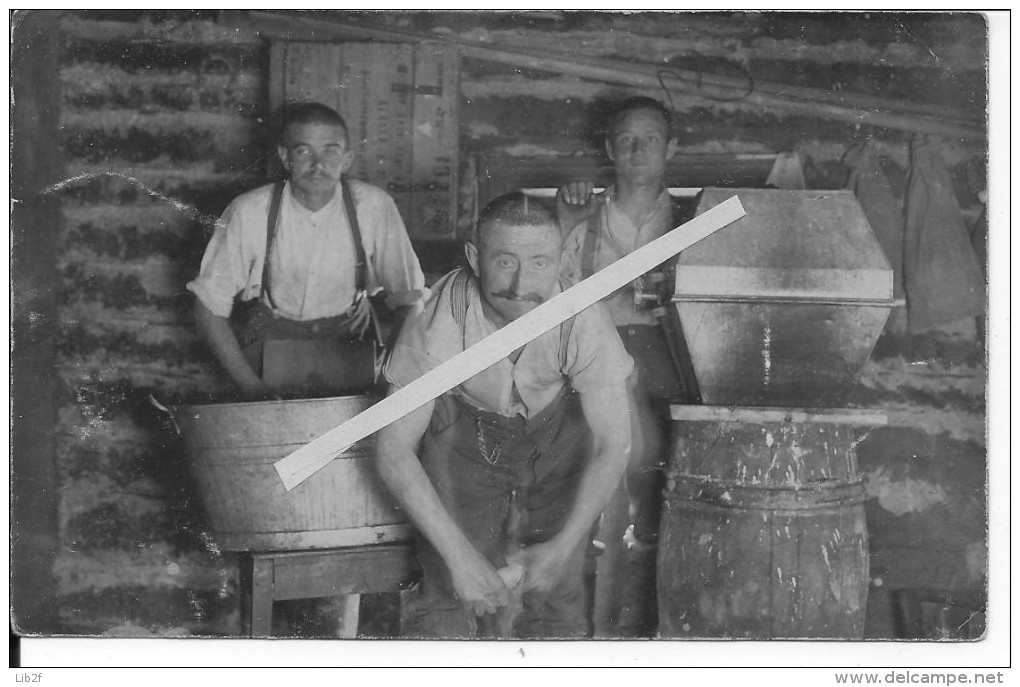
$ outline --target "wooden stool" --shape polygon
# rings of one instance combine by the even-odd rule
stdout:
[[[361,593],[396,592],[405,591],[414,580],[412,543],[289,551],[253,551],[240,554],[241,633],[247,636],[270,636],[272,624],[272,605],[274,601],[345,595],[343,626],[343,637],[356,637],[358,618],[358,606]]]

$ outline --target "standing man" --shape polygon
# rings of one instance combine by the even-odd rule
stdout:
[[[268,184],[237,197],[225,211],[205,252],[199,276],[186,287],[196,295],[195,314],[199,331],[246,400],[256,400],[284,393],[294,395],[330,395],[360,391],[374,384],[377,334],[370,296],[383,296],[399,318],[425,295],[424,277],[395,204],[382,189],[344,177],[354,158],[345,121],[337,112],[319,103],[302,103],[289,107],[277,152],[289,177],[286,183]]]
[[[692,374],[678,375],[689,363],[684,352],[672,351],[651,305],[637,298],[633,285],[617,292],[604,300],[625,347],[636,363],[628,385],[635,411],[632,424],[632,458],[624,483],[600,522],[599,537],[607,547],[598,565],[595,607],[596,635],[623,636],[654,634],[656,624],[654,571],[666,445],[669,427],[668,402],[694,402],[697,394]],[[615,184],[599,197],[593,197],[591,183],[576,183],[559,189],[560,216],[582,217],[574,227],[565,227],[564,274],[576,280],[586,278],[693,217],[693,202],[670,196],[665,185],[666,162],[677,151],[670,113],[657,100],[637,96],[619,104],[611,115],[605,143],[607,155],[614,162]]]
[[[422,590],[412,606],[406,627],[408,635],[426,637],[585,637],[589,632],[582,570],[593,524],[620,480],[628,459],[629,441],[625,381],[633,366],[602,304],[596,304],[523,346],[507,358],[379,432],[377,459],[381,476],[419,531],[418,555],[423,572]],[[469,269],[454,270],[436,284],[423,312],[407,320],[384,372],[392,389],[402,387],[524,314],[570,285],[560,279],[561,238],[554,212],[520,193],[493,200],[480,214],[474,239],[465,245]]]

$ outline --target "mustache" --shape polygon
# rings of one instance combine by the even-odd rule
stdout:
[[[540,305],[546,301],[541,295],[534,293],[517,294],[511,291],[503,291],[501,292],[494,292],[491,294],[495,297],[507,300],[516,301],[526,301],[533,302]]]

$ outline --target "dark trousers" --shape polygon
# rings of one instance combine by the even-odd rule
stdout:
[[[616,328],[624,345],[634,360],[634,372],[630,380],[632,399],[632,458],[624,482],[613,495],[600,520],[597,537],[606,546],[598,559],[593,614],[595,637],[654,637],[657,619],[655,586],[655,549],[647,547],[656,541],[658,535],[669,431],[668,403],[685,398],[684,387],[677,372],[662,327],[647,325],[630,325]],[[633,545],[624,537],[631,525],[638,545]]]
[[[439,398],[422,444],[422,463],[444,506],[475,547],[498,569],[506,564],[506,555],[512,548],[548,541],[561,529],[573,506],[578,483],[591,451],[591,435],[575,393],[567,391],[534,418],[509,418],[475,409],[448,393]],[[454,594],[449,570],[433,546],[419,536],[418,553],[423,574],[420,595],[411,602],[405,629],[408,636],[453,638],[509,636],[520,637],[584,637],[588,632],[583,581],[584,557],[588,541],[581,541],[572,553],[568,570],[557,587],[547,594],[524,593],[520,607],[477,618],[464,609]]]

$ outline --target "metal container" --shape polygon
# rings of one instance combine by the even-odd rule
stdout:
[[[698,202],[697,215],[735,195],[739,197],[747,215],[684,251],[678,258],[669,316],[680,321],[704,404],[767,406],[839,406],[846,403],[861,368],[865,364],[893,306],[893,272],[855,196],[850,191],[705,188]]]
[[[379,479],[372,464],[375,438],[363,439],[293,490],[287,493],[273,463],[367,408],[379,399],[365,395],[317,399],[179,406],[174,410],[175,421],[182,435],[214,542],[226,551],[281,550],[351,546],[389,542],[411,538],[411,527]]]

